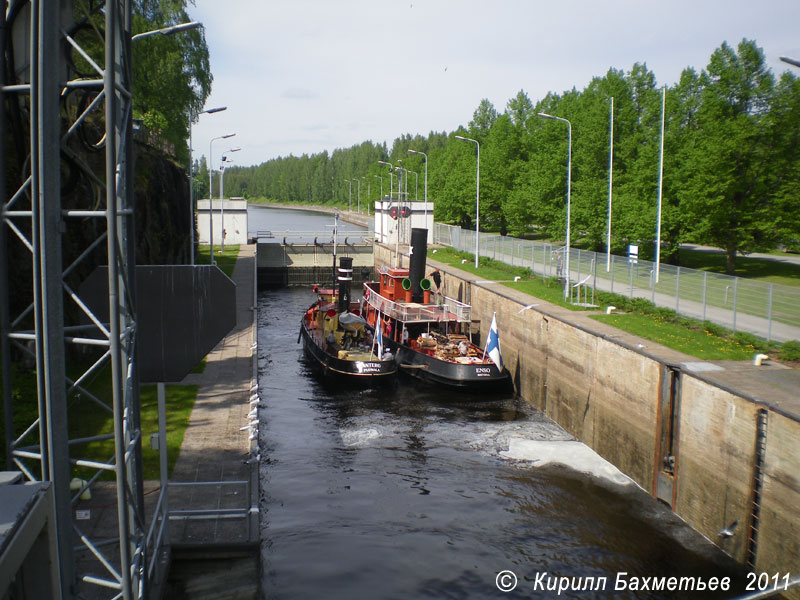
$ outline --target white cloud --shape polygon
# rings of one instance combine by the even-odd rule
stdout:
[[[542,2],[538,0],[410,0],[406,1],[366,0],[267,2],[255,0],[199,0],[189,15],[205,24],[215,86],[206,106],[228,105],[227,112],[203,116],[193,129],[196,155],[207,154],[210,138],[236,130],[239,164],[257,164],[280,155],[322,152],[368,140],[391,143],[396,136],[454,129],[468,123],[481,98],[488,98],[499,111],[522,88],[535,101],[549,92],[585,87],[593,76],[601,76],[611,67],[627,70],[636,62],[644,62],[661,83],[673,84],[686,66],[704,69],[712,52],[725,40],[735,46],[742,38],[755,39],[764,50],[770,66],[776,73],[789,68],[777,59],[781,54],[800,55],[796,23],[800,21],[800,3],[790,0],[757,3],[747,0],[670,1],[632,0]]]

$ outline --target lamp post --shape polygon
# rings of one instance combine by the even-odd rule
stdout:
[[[476,183],[476,218],[475,241],[475,268],[478,269],[479,249],[479,183],[480,161],[480,145],[477,140],[460,136],[453,136],[457,139],[474,143],[476,144],[477,152]]]
[[[213,164],[212,160],[213,144],[214,141],[222,139],[227,139],[236,135],[235,133],[232,133],[212,138],[209,143],[209,220],[210,262],[213,266],[215,263],[214,251],[213,228]]]
[[[220,252],[224,252],[224,243],[226,235],[226,231],[224,227],[224,174],[226,166],[227,165],[221,164],[220,169],[220,196],[221,218],[221,248]],[[221,163],[231,162],[224,153],[221,158]],[[228,153],[236,152],[242,150],[239,146],[228,151]]]
[[[569,120],[544,113],[536,113],[539,117],[563,122],[567,124],[568,140],[567,182],[566,228],[565,259],[565,266],[566,270],[565,275],[564,298],[566,300],[569,292],[570,270],[570,213],[571,207],[570,203],[571,181],[571,124]]]
[[[189,217],[190,229],[190,264],[195,265],[195,239],[194,214],[195,210],[193,189],[194,190],[193,180],[192,135],[192,121],[195,119],[191,119],[189,125],[189,170],[190,192],[190,213]],[[193,118],[197,118],[202,114],[211,114],[223,111],[228,108],[224,106],[201,111]],[[211,193],[209,190],[209,197]]]
[[[427,219],[427,204],[428,200],[427,193],[427,182],[428,162],[428,158],[426,153],[410,149],[407,149],[409,153],[421,155],[424,157],[425,168],[424,181],[424,203],[425,227],[428,228]]]
[[[610,272],[611,264],[611,239],[612,217],[612,188],[613,166],[613,126],[614,100],[613,95],[610,99],[609,132],[609,171],[607,219],[608,217],[607,230],[607,272]]]

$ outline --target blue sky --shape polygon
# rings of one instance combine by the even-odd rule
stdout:
[[[612,67],[628,71],[635,62],[646,63],[660,84],[672,85],[686,66],[704,69],[712,52],[725,41],[734,46],[743,38],[754,39],[764,51],[770,67],[776,74],[794,68],[779,61],[781,54],[800,58],[800,2],[796,0],[693,0],[526,1],[522,0],[341,0],[337,2],[302,0],[198,0],[188,11],[193,20],[203,21],[215,84],[205,107],[228,106],[225,112],[202,116],[192,129],[195,156],[208,155],[211,138],[235,132],[237,137],[213,142],[213,167],[223,152],[236,146],[243,149],[230,157],[239,165],[257,164],[279,156],[312,154],[351,146],[366,140],[390,144],[398,135],[448,131],[467,124],[482,98],[488,98],[498,111],[522,88],[534,102],[548,93],[583,87]]]

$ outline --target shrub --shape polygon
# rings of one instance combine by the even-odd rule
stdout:
[[[800,341],[796,340],[792,340],[783,343],[780,348],[778,355],[779,360],[794,361],[800,360]]]

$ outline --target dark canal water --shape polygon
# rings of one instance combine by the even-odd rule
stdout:
[[[332,388],[320,381],[297,344],[300,316],[314,298],[309,289],[291,288],[259,293],[258,339],[260,418],[262,500],[262,587],[265,598],[301,599],[528,598],[556,597],[560,577],[569,577],[570,586],[594,588],[578,591],[564,590],[560,598],[678,598],[733,597],[743,589],[741,573],[720,553],[645,493],[535,410],[514,397],[476,398],[425,387],[409,379],[400,379],[394,386],[376,390],[347,390]],[[614,591],[619,572],[627,584],[647,578],[690,577],[708,582],[713,578],[733,577],[732,590],[720,594],[668,591]],[[507,594],[498,589],[498,572],[514,571],[517,587]],[[510,574],[499,577],[500,586],[512,582]]]

